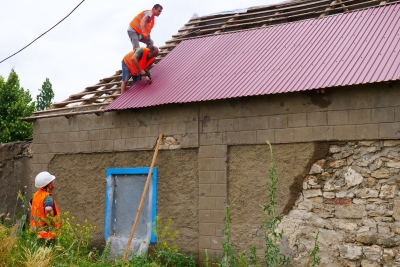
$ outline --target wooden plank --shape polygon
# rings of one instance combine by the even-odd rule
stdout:
[[[378,0],[370,0],[372,1],[367,1],[351,5],[346,5],[347,8],[351,8],[359,6],[362,6],[366,4],[373,3],[380,3],[380,1]],[[368,8],[370,7],[366,7],[364,8]],[[361,10],[359,9],[355,9],[357,10]],[[351,10],[351,11],[355,11],[355,10]],[[372,6],[374,6],[373,4]]]
[[[323,13],[325,11],[323,10],[322,10],[318,12],[315,11],[313,12],[302,13],[297,15],[288,16],[284,16],[285,14],[282,14],[283,16],[279,17],[266,20],[260,20],[256,22],[244,23],[232,25],[229,25],[222,29],[220,28],[212,28],[199,31],[198,34],[204,37],[203,33],[214,32],[219,30],[223,30],[235,28],[247,26],[260,25],[259,27],[261,28],[261,25],[264,23],[272,24],[277,21],[282,20],[288,20],[294,18],[311,15]],[[183,38],[185,39],[180,39],[182,40],[180,41],[190,39],[188,38]],[[246,30],[249,30],[250,28],[246,28]],[[257,28],[257,26],[253,27],[252,28]],[[316,18],[318,17],[317,15]],[[213,35],[215,34],[210,34]]]
[[[53,103],[53,106],[56,107],[61,107],[65,106],[69,104],[83,102],[88,103],[92,103],[99,100],[111,98],[115,98],[115,97],[120,95],[118,94],[112,94],[114,95],[101,96],[97,97],[83,98],[78,99],[68,100],[61,102],[57,103]]]
[[[100,82],[108,82],[115,79],[122,78],[122,76],[123,75],[120,74],[116,75],[109,77],[101,79]],[[121,69],[120,71],[116,71],[118,72],[122,72]]]
[[[100,91],[92,91],[84,92],[86,91],[79,93],[69,96],[69,98],[73,99],[79,97],[85,96],[86,95],[95,94],[104,93],[102,94],[109,92],[116,91],[121,89],[121,87],[117,87],[115,88],[103,89]]]
[[[70,100],[57,103],[53,103],[53,105],[52,106],[56,108],[60,107],[64,107],[70,104],[75,103],[85,102],[85,104],[90,104],[94,102],[94,98],[91,102],[90,99],[91,98],[86,99],[80,98],[82,99]]]
[[[96,94],[94,93],[99,92],[110,89],[114,89],[113,86],[118,85],[116,86],[120,86],[121,82],[116,82],[114,83],[110,83],[101,87],[105,87],[100,89],[98,87],[97,90],[87,90],[81,91],[81,92],[70,96],[69,98],[75,99],[77,95],[84,94],[82,93],[92,94]],[[119,87],[114,87],[117,88]],[[71,99],[66,99],[69,100]]]
[[[287,12],[281,13],[275,13],[271,15],[267,15],[259,17],[252,18],[246,19],[242,19],[233,21],[229,21],[222,23],[220,23],[205,25],[198,26],[194,28],[188,29],[183,29],[178,31],[178,32],[189,31],[193,29],[197,31],[200,29],[207,28],[211,26],[214,26],[230,24],[236,24],[239,22],[241,23],[246,22],[259,21],[260,19],[273,18],[282,15],[290,15],[295,14],[302,13],[306,11],[311,11],[313,10],[318,11],[319,9],[326,8],[332,5],[328,4],[325,4],[317,7],[309,8]],[[177,38],[183,36],[181,35],[174,35],[172,36]],[[183,35],[188,35],[192,33],[194,32],[190,32]]]
[[[89,111],[83,111],[73,112],[61,113],[46,115],[33,116],[29,117],[24,117],[20,119],[23,121],[32,122],[38,119],[46,118],[59,117],[64,116],[68,118],[75,115],[90,114],[96,113],[94,114],[101,114],[105,112],[102,110],[91,110]]]
[[[72,110],[78,108],[80,109],[85,108],[100,107],[110,104],[108,103],[94,103],[96,104],[82,105],[69,107],[65,107],[53,109],[52,108],[41,111],[37,111],[32,114],[34,115],[43,114],[55,112],[62,111]]]
[[[302,2],[303,4],[297,4],[300,2],[294,3],[290,3],[290,5],[288,6],[284,5],[286,4],[280,5],[275,5],[260,7],[261,8],[248,9],[248,13],[237,13],[236,15],[232,15],[228,17],[223,17],[224,19],[234,17],[240,19],[240,17],[244,17],[251,16],[259,14],[265,14],[265,12],[277,12],[306,6],[322,4],[323,3],[330,2],[330,0],[322,0],[320,1],[310,1],[306,3]],[[207,20],[209,19],[203,19],[199,21],[186,23],[184,26],[188,26],[216,20],[221,20],[221,18],[219,17],[214,17],[214,18]],[[194,19],[204,18],[211,17],[209,16],[205,16],[196,18]],[[269,8],[271,10],[257,11],[255,10],[267,9]],[[213,16],[217,16],[219,15],[215,15]],[[284,7],[279,7],[282,6]]]
[[[120,81],[115,81],[117,82],[112,82],[100,84],[95,85],[86,87],[85,90],[92,91],[104,86],[113,85],[119,84],[122,82]]]

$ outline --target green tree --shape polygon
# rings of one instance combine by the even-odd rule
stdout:
[[[36,102],[36,110],[39,111],[44,110],[50,107],[52,103],[52,99],[54,98],[54,93],[52,89],[52,85],[47,77],[46,79],[42,86],[42,89],[39,89],[40,93],[37,95]]]
[[[33,129],[32,123],[21,121],[21,117],[27,117],[32,115],[36,104],[32,102],[32,98],[28,90],[24,90],[20,85],[18,76],[14,70],[12,69],[7,80],[0,76],[0,143],[19,141],[23,140],[23,139],[32,137]]]

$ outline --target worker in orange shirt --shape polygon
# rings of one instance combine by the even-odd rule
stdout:
[[[128,28],[128,36],[129,36],[134,49],[140,47],[139,41],[146,44],[148,48],[149,47],[153,46],[153,41],[150,37],[150,33],[155,23],[155,16],[159,16],[164,8],[159,4],[155,4],[151,10],[145,10],[141,12],[136,16],[132,20]]]
[[[55,182],[54,184],[55,176],[47,172],[40,172],[35,179],[35,186],[40,189],[35,193],[31,202],[30,232],[35,232],[37,236],[39,244],[54,245],[55,243],[55,239],[60,229],[61,223],[59,218],[60,214],[60,211],[53,196],[52,192],[55,187]]]
[[[155,46],[151,46],[150,48],[140,47],[141,48],[136,48],[125,56],[122,61],[122,75],[121,90],[121,94],[125,93],[126,86],[129,79],[132,75],[133,82],[138,81],[142,76],[146,76],[147,83],[152,83],[149,70],[148,69],[154,61],[154,59],[158,54],[158,48]]]

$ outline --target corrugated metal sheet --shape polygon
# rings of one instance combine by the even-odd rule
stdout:
[[[138,82],[108,106],[105,110],[116,110],[145,107],[173,103],[181,103],[239,97],[282,93],[322,88],[396,80],[400,79],[400,3],[317,19],[303,21],[266,28],[183,41],[151,70],[153,81],[153,85],[147,85],[144,80]]]

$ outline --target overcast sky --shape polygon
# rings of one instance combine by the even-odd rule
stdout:
[[[276,0],[162,0],[158,2],[125,0],[85,0],[70,16],[56,27],[18,54],[0,64],[0,76],[7,78],[13,67],[19,76],[21,86],[29,90],[34,101],[46,77],[50,79],[55,93],[54,102],[61,102],[73,94],[83,91],[85,87],[98,83],[100,79],[111,76],[117,71],[121,69],[121,60],[132,48],[127,32],[128,24],[136,14],[145,9],[151,9],[154,4],[159,3],[164,7],[162,14],[156,20],[151,36],[156,46],[162,46],[196,13],[200,16],[229,10],[275,4],[283,1]],[[15,0],[9,1],[1,0],[0,5],[1,12],[0,21],[0,61],[13,54],[41,35],[72,11],[82,0]]]

